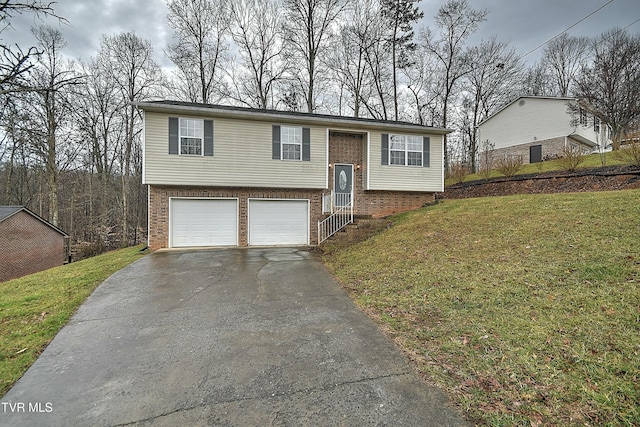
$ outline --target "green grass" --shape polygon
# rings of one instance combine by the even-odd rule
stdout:
[[[562,170],[563,168],[559,160],[550,160],[538,163],[523,165],[521,169],[515,175],[534,174]],[[613,166],[630,164],[628,161],[621,157],[619,153],[615,152],[604,153],[606,166]],[[585,161],[580,164],[577,169],[602,167],[602,162],[600,154],[594,154],[586,156]],[[485,179],[478,173],[465,175],[463,182]],[[450,186],[457,183],[456,178],[447,178],[445,181],[445,186]],[[489,178],[504,176],[496,170],[492,170]]]
[[[360,306],[373,316],[407,353],[427,380],[441,387],[473,422],[489,425],[600,425],[625,426],[640,425],[640,248],[640,190],[548,195],[528,195],[445,201],[440,204],[394,217],[395,226],[363,243],[326,254],[325,261]]]
[[[4,395],[32,364],[48,344],[95,288],[113,273],[141,257],[140,246],[115,251],[6,282],[0,283],[0,370],[0,396]]]

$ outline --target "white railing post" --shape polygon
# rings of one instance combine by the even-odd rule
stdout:
[[[332,190],[331,195],[331,215],[318,223],[318,245],[324,241],[353,221],[353,199],[350,193],[344,194],[340,193],[336,194]]]

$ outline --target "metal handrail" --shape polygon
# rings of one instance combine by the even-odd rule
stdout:
[[[318,245],[349,224],[353,222],[353,204],[351,194],[347,193],[345,194],[331,192],[331,215],[323,220],[318,222]]]

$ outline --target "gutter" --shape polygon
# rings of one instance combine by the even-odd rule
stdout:
[[[454,129],[431,127],[405,122],[383,121],[371,119],[304,113],[297,113],[275,110],[248,109],[248,108],[202,104],[171,103],[155,102],[132,102],[133,105],[145,111],[164,113],[193,113],[222,118],[242,118],[275,122],[280,122],[284,120],[291,123],[314,124],[330,127],[349,125],[360,128],[379,129],[397,129],[422,133],[427,133],[439,135],[445,135],[451,133]]]

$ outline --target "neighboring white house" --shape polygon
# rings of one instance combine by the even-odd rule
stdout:
[[[522,96],[511,102],[488,118],[479,125],[478,134],[479,148],[486,140],[493,145],[495,156],[521,156],[524,163],[535,163],[547,159],[561,156],[565,147],[575,147],[587,153],[596,151],[600,148],[611,146],[610,134],[606,125],[601,124],[599,119],[582,108],[576,118],[572,117],[568,103],[577,101],[573,98]]]

